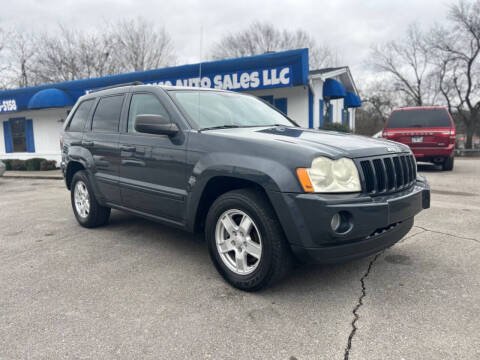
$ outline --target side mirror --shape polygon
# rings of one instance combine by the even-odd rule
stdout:
[[[141,133],[158,134],[164,135],[173,136],[178,133],[179,130],[176,124],[170,121],[161,115],[146,114],[136,115],[134,127],[136,131]]]

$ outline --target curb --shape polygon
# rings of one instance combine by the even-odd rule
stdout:
[[[27,175],[23,176],[15,175],[5,175],[4,173],[3,178],[9,179],[7,178],[14,179],[34,179],[53,180],[63,180],[63,177],[61,176],[47,176],[37,175],[39,176],[33,175]]]

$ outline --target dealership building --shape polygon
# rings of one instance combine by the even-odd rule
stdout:
[[[344,123],[354,130],[355,126],[355,109],[362,104],[348,67],[329,68],[309,71],[308,48],[254,56],[208,62],[108,76],[0,91],[0,159],[25,159],[37,157],[60,161],[59,135],[65,119],[78,98],[91,90],[114,85],[136,81],[154,85],[195,86],[224,89],[252,94],[265,100],[286,114],[301,126],[307,128],[319,128],[327,122]]]

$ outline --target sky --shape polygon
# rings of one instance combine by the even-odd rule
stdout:
[[[367,77],[371,70],[367,67],[369,51],[372,44],[381,43],[401,37],[410,22],[416,22],[426,28],[444,19],[448,10],[449,0],[334,0],[328,1],[276,0],[243,0],[239,1],[197,0],[179,0],[175,1],[153,0],[18,0],[12,1],[2,0],[0,15],[0,28],[13,28],[37,31],[46,29],[53,32],[59,23],[69,27],[90,31],[101,26],[104,22],[140,16],[160,26],[164,26],[171,36],[178,56],[178,65],[208,60],[208,53],[225,34],[233,33],[246,27],[253,21],[267,21],[282,29],[303,29],[313,36],[318,44],[326,44],[339,54],[341,65],[349,65],[354,77]]]

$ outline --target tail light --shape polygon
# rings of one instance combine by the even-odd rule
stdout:
[[[453,141],[456,137],[456,132],[455,128],[452,128],[450,131],[450,139],[453,139]]]

